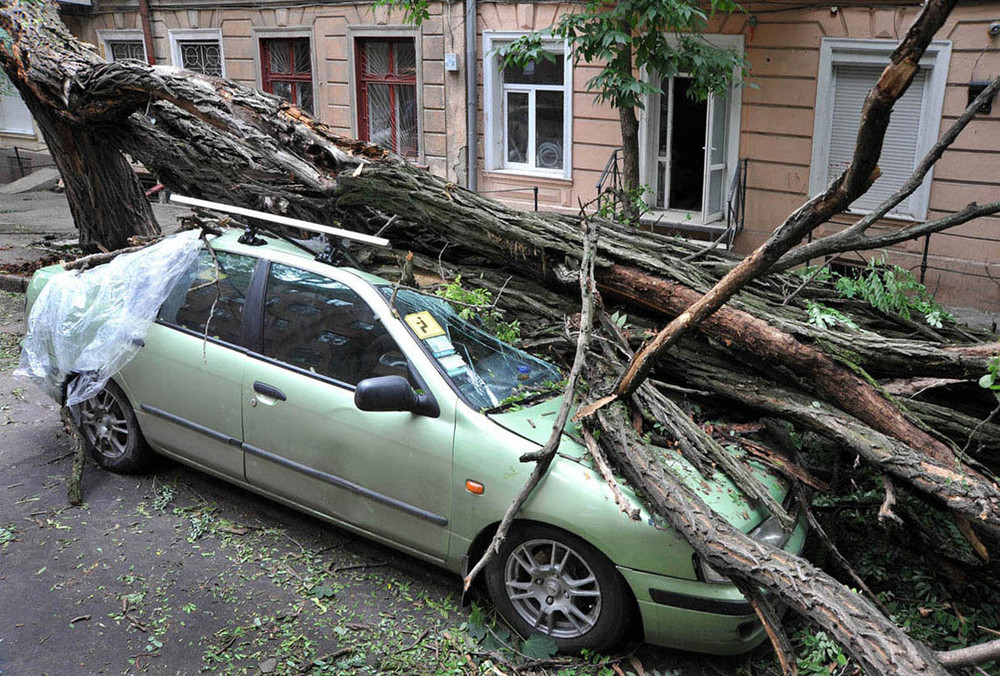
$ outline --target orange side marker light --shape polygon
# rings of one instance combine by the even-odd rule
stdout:
[[[484,485],[479,482],[471,480],[467,480],[465,485],[467,490],[471,493],[476,495],[480,495],[484,493]]]

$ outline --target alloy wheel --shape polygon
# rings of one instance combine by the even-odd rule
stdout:
[[[131,433],[122,403],[106,388],[95,396],[81,403],[79,409],[81,421],[80,427],[88,442],[103,456],[110,459],[117,459],[124,455],[127,451]]]
[[[540,539],[524,542],[508,555],[504,570],[504,583],[508,597],[515,610],[530,626],[554,638],[569,639],[581,637],[592,629],[600,616],[602,596],[596,576],[582,556],[570,547],[551,539]]]

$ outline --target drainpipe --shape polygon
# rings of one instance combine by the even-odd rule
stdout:
[[[156,62],[153,47],[153,41],[148,0],[139,0],[139,11],[141,19],[142,29],[146,54],[149,65],[155,65]]]
[[[465,34],[466,48],[467,130],[467,188],[474,193],[477,189],[477,145],[478,141],[477,128],[477,35],[476,31],[477,15],[477,0],[466,0]]]

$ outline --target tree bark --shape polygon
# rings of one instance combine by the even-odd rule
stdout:
[[[623,161],[622,170],[622,200],[626,222],[637,223],[640,211],[638,204],[633,203],[633,199],[637,194],[636,190],[640,185],[639,125],[635,107],[624,105],[618,105],[618,110],[622,140]],[[620,68],[626,72],[632,71],[632,51],[630,47],[624,47],[619,56]],[[629,27],[623,29],[629,31]]]
[[[81,249],[89,253],[124,248],[129,237],[135,235],[149,236],[161,233],[149,203],[134,172],[113,138],[114,129],[92,124],[68,114],[54,93],[69,85],[64,68],[70,64],[49,64],[44,57],[51,52],[31,49],[40,40],[51,40],[47,27],[54,18],[58,22],[53,5],[42,12],[46,28],[32,22],[12,22],[3,20],[4,13],[0,13],[0,26],[13,36],[12,46],[7,47],[0,40],[0,65],[17,88],[41,131],[63,179],[71,212],[79,233]],[[68,62],[82,57],[87,61],[85,51],[70,48]],[[55,33],[72,38],[59,22]]]

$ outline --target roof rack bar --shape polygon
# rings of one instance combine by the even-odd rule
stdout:
[[[352,240],[376,246],[389,247],[390,243],[388,239],[372,236],[292,218],[225,204],[173,194],[169,197],[171,202],[249,217],[300,229],[334,236]]]

